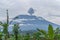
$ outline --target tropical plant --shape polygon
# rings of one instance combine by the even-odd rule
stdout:
[[[0,25],[3,26],[3,32],[5,36],[5,40],[7,40],[8,34],[8,25],[9,24],[5,23],[0,22]]]
[[[54,30],[55,35],[54,40],[60,40],[60,29],[58,28],[55,29],[57,30]]]
[[[24,37],[24,40],[30,40],[30,36],[28,32]]]
[[[0,22],[0,25],[3,26],[3,32],[5,35],[5,40],[7,40],[9,33],[8,35],[8,31],[9,21],[8,10],[7,11],[7,22],[5,23]]]
[[[19,30],[18,32],[19,25],[18,24],[14,24],[13,31],[15,36],[15,40],[18,40],[18,34]]]
[[[2,32],[0,32],[0,40],[2,40]]]
[[[38,30],[42,36],[39,37],[44,38],[44,40],[54,40],[54,35],[55,37],[54,32],[52,25],[49,24],[48,31],[47,33],[45,30],[39,30],[38,28]]]
[[[48,30],[48,36],[50,40],[54,40],[54,35],[55,37],[54,32],[52,25],[49,25]]]
[[[40,32],[35,32],[33,35],[33,40],[40,40],[40,36],[41,36]],[[38,28],[37,30],[39,30]]]

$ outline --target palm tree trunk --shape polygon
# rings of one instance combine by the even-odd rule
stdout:
[[[9,17],[8,10],[6,10],[7,12],[7,23],[9,27]],[[10,38],[9,33],[10,32],[7,32],[8,36],[8,38]]]

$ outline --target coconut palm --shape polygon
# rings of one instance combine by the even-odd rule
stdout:
[[[7,11],[7,22],[5,23],[0,22],[0,25],[3,26],[3,32],[5,35],[5,40],[7,40],[8,36],[8,32],[9,20],[8,9]]]
[[[8,10],[6,10],[7,12],[7,21],[6,19],[7,22],[8,27],[9,25],[9,17]],[[9,31],[8,33],[8,39],[9,37]]]

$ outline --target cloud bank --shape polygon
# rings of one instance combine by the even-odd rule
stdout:
[[[24,0],[0,0],[0,16],[1,18],[6,17],[6,11],[5,11],[7,9],[9,10],[9,15],[10,17],[14,17],[20,14],[29,14],[27,13],[28,10],[31,7],[34,8],[35,11],[35,14],[33,14],[37,16],[37,15],[42,17],[45,18],[47,20],[55,23],[60,24],[60,21],[59,20],[60,20],[60,17],[59,16],[60,16],[60,1],[59,0],[26,0],[24,1]],[[50,16],[50,13],[52,16]],[[59,22],[58,22],[59,21]]]

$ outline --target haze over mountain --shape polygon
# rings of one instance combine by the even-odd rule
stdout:
[[[20,26],[19,30],[22,31],[31,31],[35,30],[36,32],[37,28],[42,29],[47,31],[48,29],[48,25],[51,24],[55,30],[57,27],[60,27],[60,25],[58,25],[54,23],[50,22],[46,20],[42,17],[38,17],[33,15],[19,15],[17,16],[10,22],[9,31],[13,31],[12,30],[14,24],[19,24],[19,28]]]

